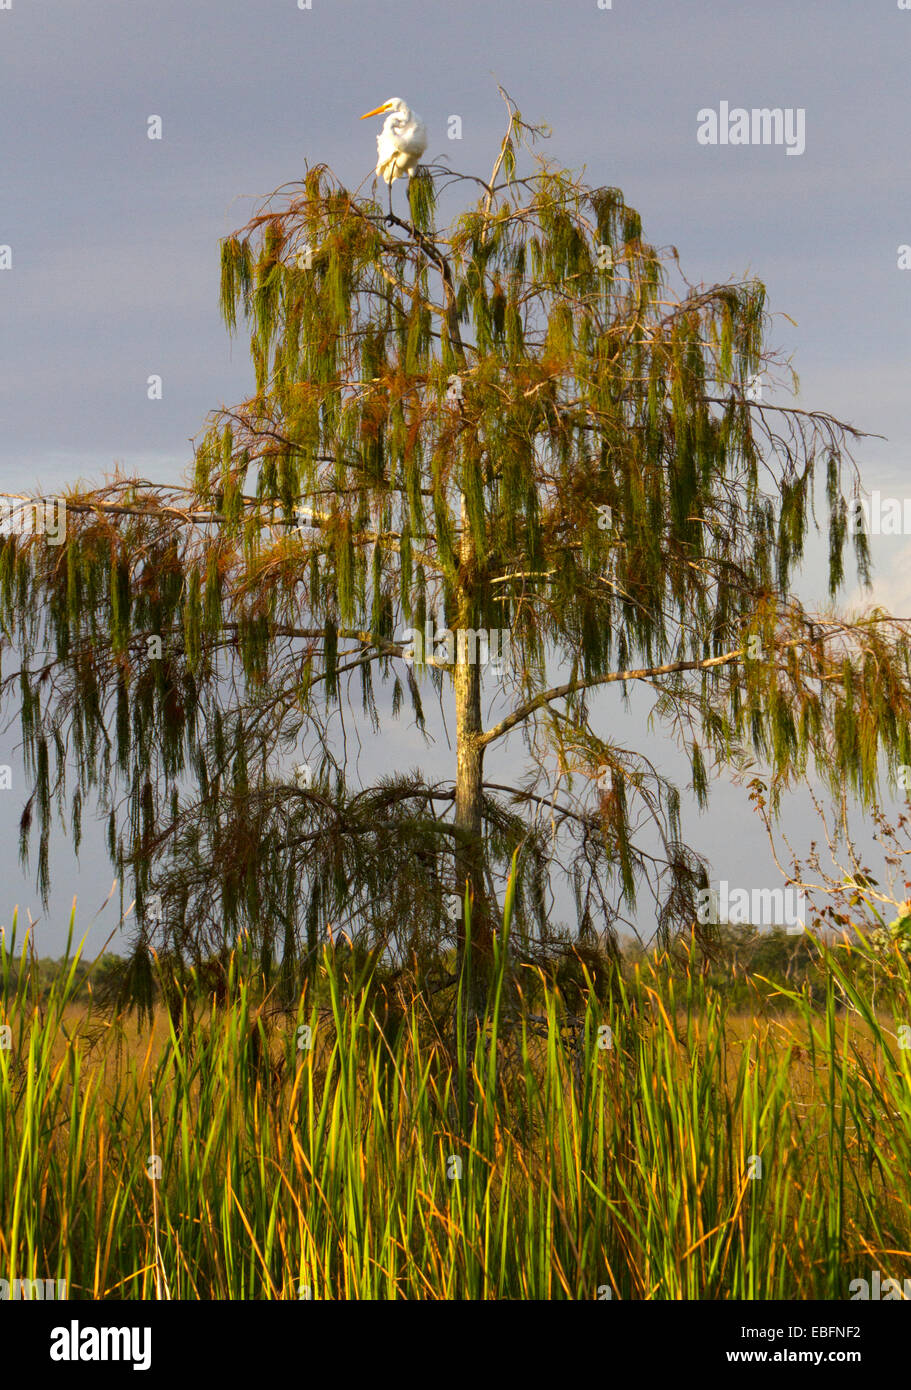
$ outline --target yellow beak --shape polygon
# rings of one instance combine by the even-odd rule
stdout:
[[[385,112],[388,108],[388,103],[384,103],[384,104],[366,113],[362,117],[358,118],[362,120]]]

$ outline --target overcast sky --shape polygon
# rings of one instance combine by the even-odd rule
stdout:
[[[800,406],[824,409],[888,439],[866,441],[857,453],[867,487],[903,499],[911,460],[911,270],[899,270],[899,247],[911,241],[908,114],[911,15],[894,0],[615,0],[609,9],[592,0],[311,0],[155,0],[13,0],[0,14],[0,265],[10,247],[0,284],[0,490],[53,489],[82,477],[96,483],[116,465],[155,479],[179,478],[208,411],[247,395],[251,379],[243,334],[231,344],[218,314],[218,239],[243,223],[258,200],[323,161],[351,188],[372,177],[377,122],[358,123],[359,114],[398,94],[418,109],[430,130],[427,159],[445,157],[464,172],[489,172],[505,125],[497,82],[509,89],[527,119],[553,127],[546,152],[598,184],[617,184],[642,215],[647,240],[676,247],[690,281],[757,275],[765,282],[776,319],[771,341],[791,352],[801,380]],[[759,838],[742,792],[722,787],[708,816],[688,819],[689,834],[732,882],[775,884],[776,875],[757,870]],[[78,889],[80,931],[112,882],[97,829],[88,822],[80,871],[60,846],[51,858],[55,902],[38,935],[42,953],[62,950],[70,899]],[[700,144],[698,112],[722,104],[804,111],[805,151],[790,156],[785,146]],[[16,905],[42,916],[33,883],[18,867],[16,829],[23,799],[22,779],[0,795],[0,924]],[[911,612],[908,541],[874,542],[878,599],[903,616]],[[424,761],[420,742],[403,727],[388,731],[380,752],[366,730],[362,772]],[[89,942],[99,946],[117,917],[109,911],[92,928]],[[162,376],[162,400],[147,399],[147,377]],[[446,138],[451,115],[462,117],[462,141]],[[162,140],[147,139],[149,117],[161,117]],[[18,763],[7,732],[0,762]],[[823,592],[818,559],[806,585]]]

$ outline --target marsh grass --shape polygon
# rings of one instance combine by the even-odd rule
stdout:
[[[911,1274],[911,1051],[900,1048],[895,1028],[911,1018],[908,968],[898,951],[889,966],[894,1015],[872,1012],[834,952],[824,1007],[794,995],[787,1018],[730,1017],[697,970],[674,974],[661,961],[641,964],[604,1004],[592,990],[574,1019],[544,977],[516,983],[508,966],[509,903],[485,1017],[473,1027],[459,986],[453,1033],[446,1034],[420,994],[380,1010],[375,992],[325,954],[318,991],[304,991],[292,1010],[278,1008],[263,981],[232,958],[225,996],[155,1011],[151,1022],[74,1003],[72,968],[42,998],[30,993],[27,971],[11,972],[15,939],[0,948],[0,1023],[9,1025],[11,1046],[0,1050],[0,1278],[64,1278],[74,1298],[270,1299],[403,1298],[631,1298],[845,1299],[852,1278]]]

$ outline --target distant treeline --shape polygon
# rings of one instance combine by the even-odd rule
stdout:
[[[119,976],[125,965],[124,959],[114,953],[105,953],[97,963],[88,958],[82,958],[74,964],[73,959],[45,957],[39,958],[30,957],[24,964],[21,956],[12,960],[9,966],[10,992],[17,992],[22,981],[23,972],[27,978],[26,988],[37,993],[40,998],[45,999],[55,981],[60,981],[73,971],[72,999],[89,1000],[92,994]]]
[[[694,969],[736,1010],[752,1010],[762,999],[787,1008],[790,1002],[781,990],[797,994],[807,990],[814,1002],[821,1003],[825,997],[827,982],[817,938],[805,932],[790,934],[785,927],[761,928],[748,924],[721,924],[704,941],[694,942],[689,950],[679,949],[670,955],[668,967],[672,974]],[[628,940],[623,945],[624,961],[628,966],[650,954],[636,943]],[[827,932],[822,937],[830,947],[836,943],[835,935]]]
[[[789,934],[782,926],[770,929],[726,924],[716,928],[710,939],[676,951],[664,959],[666,968],[672,975],[694,970],[735,1009],[753,1009],[761,999],[787,1006],[787,998],[778,990],[800,993],[807,987],[813,1000],[822,1001],[827,986],[816,938],[806,934]],[[46,957],[28,961],[28,990],[45,999],[54,981],[73,970],[72,999],[88,1002],[92,997],[105,1004],[117,996],[117,986],[129,969],[129,959],[107,952],[96,964],[89,960],[71,961]],[[576,952],[570,947],[550,972],[555,983],[574,992],[583,982],[582,963],[592,963],[590,948]],[[654,953],[629,937],[621,942],[621,968],[625,974]],[[194,973],[201,993],[208,992],[213,971],[205,967]],[[21,958],[10,962],[10,988],[17,990],[23,967]],[[153,992],[157,999],[161,993],[156,980]]]

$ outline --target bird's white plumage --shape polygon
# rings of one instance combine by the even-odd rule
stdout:
[[[375,173],[390,185],[397,178],[406,176],[410,178],[427,146],[427,130],[421,118],[401,98],[392,98],[379,107],[365,114],[361,119],[387,112],[382,130],[377,138],[378,160]]]

